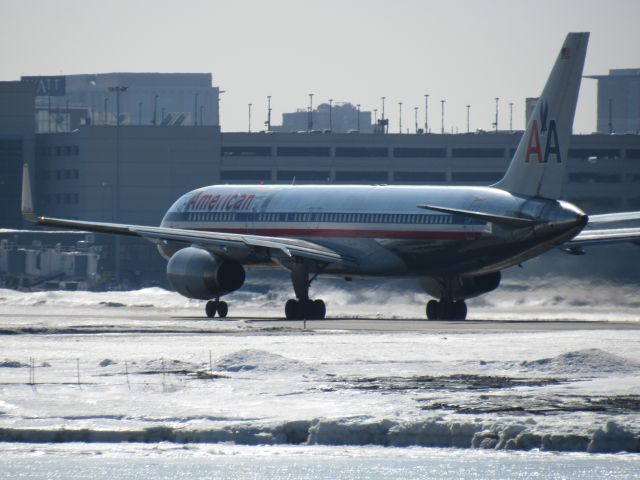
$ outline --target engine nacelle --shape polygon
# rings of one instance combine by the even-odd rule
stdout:
[[[170,283],[180,294],[188,298],[204,300],[215,298],[239,289],[245,281],[245,271],[240,263],[222,259],[207,251],[196,247],[190,247],[179,250],[171,257],[167,266],[167,276]]]
[[[455,277],[449,284],[439,279],[431,278],[426,278],[420,279],[420,283],[425,292],[434,297],[440,299],[445,298],[449,292],[450,300],[462,300],[478,296],[494,290],[499,286],[501,279],[501,274],[499,271],[483,275],[463,277]]]

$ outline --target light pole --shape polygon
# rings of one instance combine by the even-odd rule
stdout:
[[[402,131],[402,102],[398,102],[399,108],[399,132],[401,135]]]
[[[418,106],[414,107],[415,132],[417,135],[418,131]]]
[[[613,134],[612,121],[612,111],[613,99],[609,97],[608,102],[608,122],[609,134]]]
[[[308,131],[311,131],[313,128],[313,98],[314,94],[310,92],[309,97],[309,104],[308,125]]]
[[[194,96],[194,125],[197,126],[198,124],[198,97],[199,93],[195,93]]]
[[[441,134],[444,134],[444,107],[446,100],[442,99],[441,102]]]
[[[495,132],[497,135],[498,131],[498,121],[499,103],[499,97],[495,97],[495,102],[496,106],[495,111]]]
[[[428,120],[428,102],[429,94],[425,94],[425,134],[428,133],[429,133]]]
[[[152,122],[155,127],[157,124],[157,104],[159,96],[160,95],[155,94],[154,97],[153,119]]]
[[[513,118],[513,102],[511,102],[509,103],[510,111],[510,121],[509,123],[510,127],[510,131],[513,132],[512,120]]]
[[[384,96],[381,97],[382,103],[381,118],[383,133],[386,133],[385,118],[385,101],[386,97]]]
[[[267,96],[267,121],[266,123],[267,127],[267,131],[271,131],[271,111],[272,113],[271,104],[271,95]]]
[[[116,94],[116,158],[114,172],[115,181],[113,191],[113,211],[112,216],[114,223],[120,219],[119,210],[120,183],[119,174],[120,169],[119,166],[120,161],[119,148],[120,111],[120,94],[126,92],[128,86],[117,86],[113,87],[108,87],[109,91]],[[115,261],[115,276],[116,282],[120,282],[121,278],[120,245],[120,235],[116,235],[115,242],[115,253],[114,257]]]
[[[333,131],[332,130],[332,107],[333,99],[330,99],[328,100],[329,104],[329,130]]]
[[[357,129],[359,133],[361,128],[360,123],[360,110],[361,104],[357,104]]]
[[[251,133],[251,113],[252,103],[248,103],[248,132]]]
[[[470,106],[472,106],[468,104],[467,106],[466,104],[467,114],[467,133],[471,132],[470,131],[470,120],[469,122],[470,116]]]

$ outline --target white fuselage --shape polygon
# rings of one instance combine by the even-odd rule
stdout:
[[[177,200],[164,217],[161,226],[166,227],[278,237],[301,238],[348,253],[358,259],[359,267],[352,272],[337,267],[326,272],[359,275],[386,275],[415,276],[474,273],[502,269],[540,252],[540,248],[553,248],[559,235],[543,239],[531,228],[507,231],[488,222],[417,208],[419,204],[445,205],[456,209],[477,210],[513,215],[515,211],[541,215],[544,209],[550,210],[550,201],[524,198],[490,187],[368,186],[216,185],[191,191]],[[271,260],[286,266],[286,259],[258,259],[254,258],[238,259],[249,264]]]

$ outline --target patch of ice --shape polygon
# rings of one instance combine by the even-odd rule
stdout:
[[[451,422],[441,419],[407,422],[386,419],[362,418],[344,418],[291,421],[269,425],[246,423],[199,429],[190,429],[183,426],[156,426],[140,429],[0,428],[0,442],[37,443],[66,443],[70,442],[101,443],[151,443],[166,442],[176,444],[208,443],[212,444],[230,442],[239,445],[292,445],[296,444],[342,446],[369,445],[403,447],[473,448],[480,449],[569,452],[612,453],[640,453],[640,437],[623,426],[611,421],[589,434],[578,434],[570,432],[536,432],[531,425],[518,423],[491,424],[483,422]]]

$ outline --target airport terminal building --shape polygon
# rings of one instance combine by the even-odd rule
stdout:
[[[139,116],[134,103],[121,107],[126,116],[97,121],[103,113],[88,107],[73,127],[58,131],[40,126],[36,134],[36,117],[45,123],[51,119],[37,112],[37,105],[45,102],[32,82],[0,82],[0,104],[4,113],[0,120],[0,179],[7,185],[1,228],[20,228],[25,226],[19,216],[21,166],[24,161],[30,163],[36,211],[50,216],[151,225],[157,225],[165,212],[180,195],[191,189],[214,183],[243,184],[291,183],[489,185],[501,178],[521,137],[521,132],[454,134],[378,134],[361,132],[337,133],[331,131],[238,133],[221,132],[216,108],[211,108],[209,117],[197,107],[195,94],[189,92],[193,115],[178,123],[149,122],[151,90],[139,92],[147,107]],[[590,213],[640,209],[640,135],[573,135],[569,153],[565,198]],[[114,258],[121,259],[117,274],[134,286],[164,283],[164,262],[150,243],[139,239],[124,238],[116,242],[112,237],[96,235],[94,241],[101,244],[105,259],[104,272],[114,271]],[[212,87],[210,76],[201,81],[213,89],[207,100],[209,106],[217,105],[217,89]],[[370,124],[370,114],[360,119]]]

